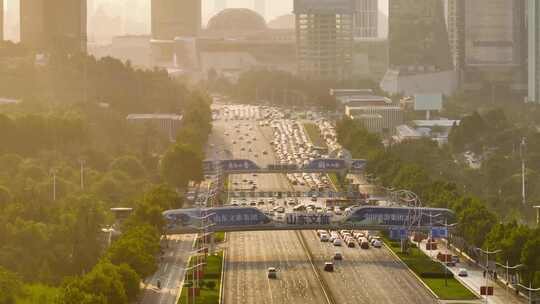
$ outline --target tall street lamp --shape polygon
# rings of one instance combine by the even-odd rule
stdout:
[[[485,254],[486,256],[486,265],[485,270],[488,271],[489,267],[489,255],[492,254],[496,254],[502,251],[503,250],[498,249],[493,251],[490,251],[489,248],[487,250],[481,249],[483,248],[476,247],[476,251],[477,250]],[[485,303],[488,303],[488,293],[487,289],[488,281],[488,275],[486,275],[485,278],[485,286],[486,292]]]
[[[509,263],[507,259],[505,265],[498,263],[495,264],[506,269],[506,296],[508,299],[508,293],[509,275],[509,270],[514,270],[519,268],[523,266],[523,264],[513,265],[515,266],[509,266]]]
[[[530,281],[529,286],[530,287],[527,287],[523,285],[518,283],[517,285],[522,288],[528,291],[529,295],[528,302],[530,304],[534,303],[532,301],[532,292],[536,292],[540,291],[540,288],[535,288],[537,289],[532,288],[532,285]]]

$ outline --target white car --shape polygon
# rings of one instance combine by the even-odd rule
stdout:
[[[463,277],[467,277],[468,275],[468,273],[466,269],[462,268],[460,270],[459,268],[458,275],[458,276]]]
[[[382,246],[382,242],[379,240],[377,239],[372,242],[372,246],[376,248],[381,248]]]
[[[342,246],[342,242],[341,239],[337,238],[336,237],[333,241],[333,245],[336,246]]]

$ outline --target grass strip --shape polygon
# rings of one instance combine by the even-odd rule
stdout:
[[[444,266],[440,263],[434,261],[418,248],[414,245],[409,248],[408,254],[402,253],[399,242],[389,240],[388,238],[384,237],[384,241],[388,246],[413,272],[442,300],[474,300],[478,298],[467,288],[460,282],[453,277],[447,278],[447,287],[445,284],[445,273]]]
[[[319,127],[316,124],[312,123],[303,123],[304,129],[305,129],[310,140],[314,146],[321,147],[327,147],[325,140],[322,138]]]
[[[204,273],[203,278],[199,280],[200,295],[195,298],[195,304],[219,304],[219,295],[221,287],[221,275],[223,260],[223,250],[213,255],[207,256],[206,260],[206,264],[204,267]],[[187,297],[188,288],[183,288],[181,294],[178,304],[188,304]],[[187,285],[191,285],[192,272],[190,270],[186,275],[184,283],[184,287]],[[190,267],[195,265],[196,259],[192,258],[190,261]],[[193,304],[192,299],[190,298],[188,303]]]

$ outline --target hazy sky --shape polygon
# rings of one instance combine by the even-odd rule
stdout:
[[[150,21],[149,4],[151,0],[146,0],[147,4],[142,0],[88,0],[94,2],[95,8],[104,3],[106,7],[115,8],[115,11],[107,12],[111,16],[122,14],[117,11],[129,5],[130,2],[144,2],[139,6],[139,10],[148,10],[148,12],[142,11],[138,11],[125,15],[128,19],[130,15],[145,19],[146,23]],[[18,40],[18,22],[19,17],[18,12],[13,8],[18,8],[19,0],[4,0],[4,4],[8,9],[5,17],[6,25],[6,35],[8,39]],[[266,17],[267,21],[281,15],[287,14],[292,12],[293,4],[293,0],[266,0],[267,5],[266,10]],[[203,24],[205,25],[208,20],[214,13],[214,0],[202,0],[203,12]],[[228,7],[238,7],[253,8],[253,0],[228,0]],[[388,0],[379,0],[380,10],[386,14],[388,13]],[[148,14],[148,18],[144,18],[145,14]],[[122,18],[123,16],[117,16]]]

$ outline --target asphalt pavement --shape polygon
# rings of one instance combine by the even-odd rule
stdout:
[[[307,253],[301,245],[296,231],[274,231],[272,232],[237,232],[228,234],[225,282],[224,283],[224,303],[327,303],[319,283],[308,259]],[[314,231],[302,232],[315,259],[315,263],[330,289],[336,303],[438,303],[435,299],[411,273],[384,248],[364,250],[357,248],[341,248],[346,260],[336,265],[336,273],[325,273],[322,269],[324,262],[329,260],[336,250],[331,244],[319,242]],[[269,144],[272,135],[270,127],[259,127],[256,121],[225,121],[221,120],[214,123],[215,142],[223,145],[223,149],[231,150],[233,158],[251,159],[260,165],[275,163],[273,152]],[[306,191],[304,187],[291,185],[283,174],[260,174],[256,176],[250,175],[231,175],[232,187],[239,190],[246,185],[242,184],[243,179],[253,180],[260,191],[289,191],[293,190]],[[251,138],[254,134],[257,140],[248,145],[245,141],[239,141],[234,134],[245,134],[245,129]],[[267,274],[267,267],[278,267],[278,280],[268,280]],[[242,124],[242,131],[237,133],[233,127],[238,123]],[[260,155],[264,150],[269,151],[268,155]]]
[[[146,304],[175,304],[178,293],[183,283],[185,271],[189,257],[191,253],[195,235],[168,235],[168,248],[165,248],[165,253],[163,256],[163,260],[160,264],[158,269],[153,276],[146,278],[143,282],[144,286],[139,303]],[[157,282],[159,279],[161,283],[161,288],[157,289]]]
[[[385,247],[379,248],[361,249],[357,246],[353,248],[342,246],[337,247],[328,242],[321,242],[314,231],[303,231],[307,244],[313,255],[315,264],[319,267],[324,278],[330,288],[337,303],[353,303],[357,304],[386,303],[390,304],[397,303],[416,303],[420,304],[437,303],[437,301],[431,294],[409,271],[403,264],[395,259]],[[343,261],[335,261],[335,272],[323,272],[324,262],[332,262],[335,252],[343,253]]]

